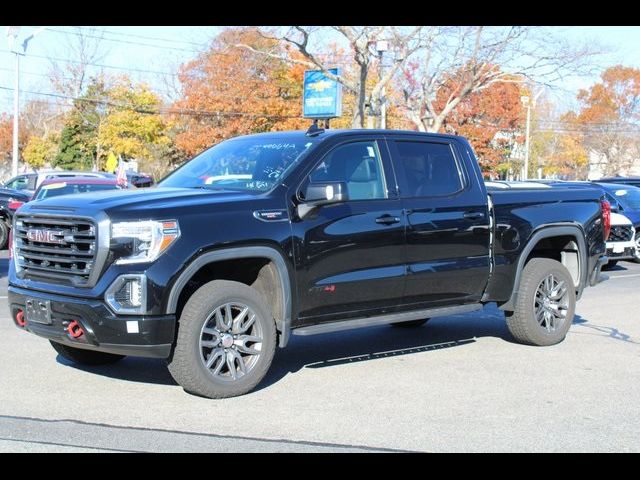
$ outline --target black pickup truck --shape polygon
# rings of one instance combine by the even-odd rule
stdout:
[[[189,392],[213,398],[236,396],[252,390],[267,373],[277,346],[286,347],[291,335],[311,335],[382,324],[417,326],[434,317],[476,311],[489,302],[498,302],[515,339],[525,344],[548,345],[562,342],[571,324],[576,302],[586,286],[596,284],[604,257],[609,211],[598,189],[536,189],[487,192],[473,150],[463,137],[384,130],[312,130],[259,134],[229,139],[203,152],[150,189],[65,196],[25,204],[15,215],[8,299],[15,325],[48,339],[61,357],[85,364],[110,363],[129,355],[166,358],[173,377]]]

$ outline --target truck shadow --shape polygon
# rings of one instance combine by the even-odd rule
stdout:
[[[573,330],[574,333],[578,333],[603,336],[629,343],[635,344],[639,344],[637,341],[633,340],[631,336],[611,326],[599,325],[591,323],[576,313],[573,320],[572,325],[582,327],[588,330],[578,329]]]
[[[275,359],[267,375],[254,391],[265,388],[277,382],[288,374],[297,372],[304,368],[312,369],[334,367],[345,364],[421,353],[472,344],[480,337],[496,337],[512,343],[513,339],[507,329],[502,312],[491,306],[487,306],[484,310],[467,314],[433,319],[421,327],[409,328],[397,328],[390,326],[380,326],[306,337],[292,336],[287,348],[276,351]],[[57,363],[94,374],[117,379],[135,382],[166,385],[177,385],[166,368],[164,360],[130,357],[111,365],[90,367],[74,364],[57,355]]]
[[[289,374],[294,373],[304,368],[314,369],[335,367],[340,365],[357,363],[392,357],[422,353],[473,344],[478,338],[485,337],[499,338],[508,342],[515,342],[506,325],[503,313],[493,306],[487,306],[483,311],[460,315],[432,319],[425,325],[413,328],[398,328],[388,325],[307,337],[292,336],[287,348],[278,352],[269,373],[255,390],[266,388]]]

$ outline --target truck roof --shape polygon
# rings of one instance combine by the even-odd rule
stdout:
[[[320,138],[340,136],[342,135],[347,136],[357,134],[378,135],[382,136],[391,134],[398,135],[419,135],[427,137],[440,138],[463,138],[456,135],[436,133],[430,133],[407,130],[379,129],[326,129],[321,133],[312,135],[312,137]],[[229,140],[251,137],[286,138],[302,138],[306,137],[306,130],[291,130],[289,131],[282,131],[266,132],[246,135],[230,138]]]

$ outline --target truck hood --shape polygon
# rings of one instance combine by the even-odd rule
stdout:
[[[187,188],[159,187],[159,188],[112,190],[70,195],[65,195],[42,200],[29,202],[19,209],[17,213],[66,213],[73,215],[91,216],[99,212],[105,212],[110,216],[120,217],[149,218],[159,213],[169,216],[171,211],[194,207],[201,204],[218,204],[242,202],[259,198],[259,194],[220,190],[196,189]]]

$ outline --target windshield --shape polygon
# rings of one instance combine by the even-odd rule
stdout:
[[[270,190],[283,178],[285,174],[319,139],[300,136],[290,138],[278,138],[252,137],[225,141],[203,152],[175,171],[158,184],[162,187],[205,188],[225,190],[264,191]]]
[[[114,190],[118,188],[116,184],[78,184],[56,183],[51,183],[53,184],[43,185],[34,200],[40,200],[46,198],[51,198],[57,196],[106,190]]]
[[[627,188],[622,188],[610,191],[615,197],[618,202],[622,205],[623,209],[632,210],[640,210],[640,189],[636,187],[629,187]]]

